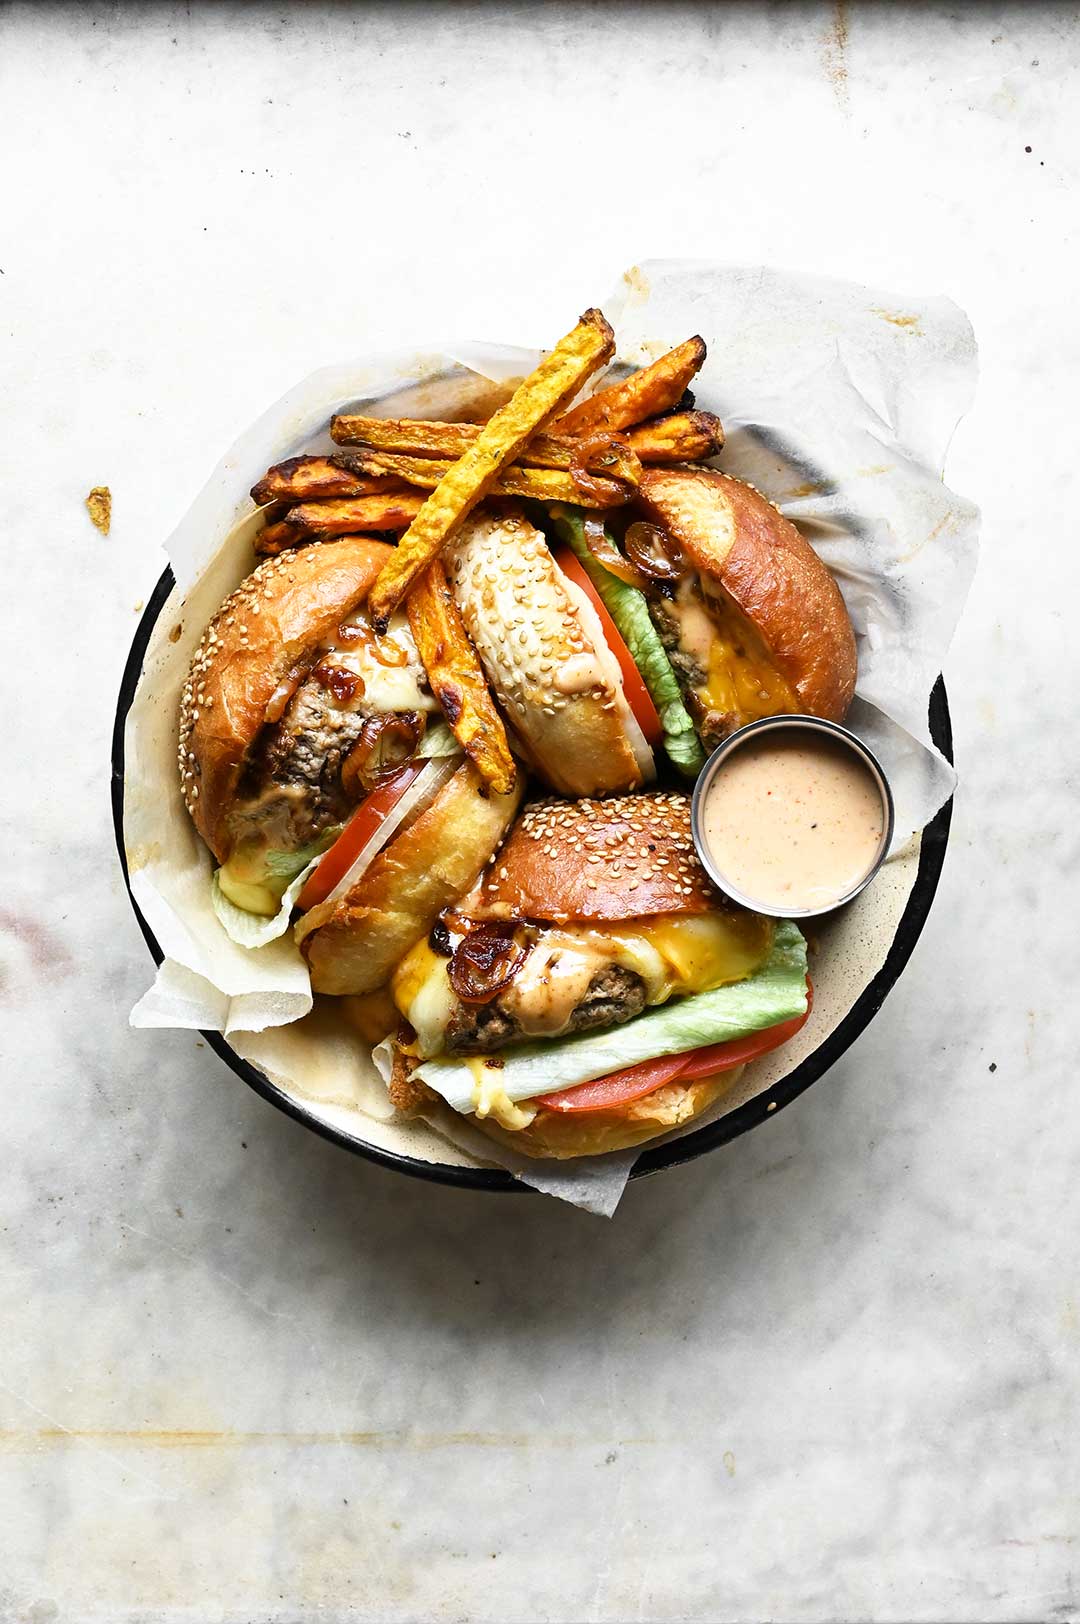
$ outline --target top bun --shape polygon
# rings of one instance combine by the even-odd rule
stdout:
[[[263,726],[267,707],[274,693],[299,660],[328,637],[364,598],[393,549],[367,537],[351,536],[281,554],[257,566],[223,604],[198,645],[181,697],[179,757],[183,797],[196,827],[220,863],[227,861],[230,849],[229,816],[246,758]]]
[[[541,533],[520,514],[480,511],[467,522],[449,548],[446,561],[454,596],[500,705],[530,763],[549,786],[566,795],[602,794],[635,788],[654,773],[652,757],[624,698],[617,661],[605,642],[594,612],[560,571]]]
[[[757,629],[776,668],[792,688],[806,712],[840,722],[846,714],[854,692],[857,670],[854,634],[842,596],[829,571],[795,526],[752,486],[713,469],[645,468],[637,492],[649,515],[671,532],[698,573],[718,584]]]
[[[484,883],[482,905],[511,915],[546,922],[620,921],[658,914],[703,914],[728,903],[712,886],[696,855],[691,833],[689,796],[676,792],[654,793],[567,802],[550,798],[530,804],[519,818]]]

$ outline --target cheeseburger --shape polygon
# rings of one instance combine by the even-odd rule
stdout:
[[[376,636],[363,605],[392,548],[379,541],[354,535],[273,557],[256,568],[222,606],[197,648],[180,704],[180,767],[183,796],[196,827],[220,865],[214,878],[214,906],[225,928],[243,945],[258,946],[287,931],[294,906],[302,913],[296,931],[316,991],[361,993],[383,984],[398,958],[477,877],[507,830],[522,796],[521,782],[506,794],[489,793],[443,723],[404,613],[395,617],[385,635]]]
[[[805,1021],[808,1005],[805,942],[796,927],[737,908],[713,889],[693,850],[688,796],[654,792],[602,800],[545,800],[528,805],[499,853],[472,891],[402,958],[390,985],[403,1024],[377,1054],[389,1076],[392,1100],[403,1111],[423,1110],[438,1097],[528,1155],[560,1158],[630,1147],[694,1120],[732,1083],[736,1067],[785,1041]]]

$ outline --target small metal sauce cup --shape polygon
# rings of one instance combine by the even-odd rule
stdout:
[[[829,913],[851,901],[868,886],[886,859],[894,833],[894,805],[889,783],[877,759],[867,745],[854,733],[837,723],[809,715],[795,714],[768,717],[749,723],[725,739],[708,758],[695,786],[691,807],[692,834],[698,857],[713,881],[729,898],[751,910],[777,918],[803,919]],[[847,747],[869,770],[881,797],[883,813],[882,835],[875,858],[861,880],[841,897],[821,906],[801,908],[786,908],[764,903],[739,891],[717,866],[704,840],[702,821],[705,797],[717,773],[734,752],[752,738],[759,738],[770,732],[788,732],[795,735],[813,733],[824,736]]]

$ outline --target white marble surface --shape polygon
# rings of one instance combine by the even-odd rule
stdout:
[[[1077,210],[1080,38],[1074,7],[682,7],[7,8],[0,19],[0,91],[5,149],[0,265],[7,588],[1,600],[10,742],[0,789],[9,861],[0,915],[5,1174],[0,1184],[0,1619],[38,1624],[378,1620],[1036,1620],[1080,1617],[1078,1157],[1080,1130],[1069,1006],[1076,979],[1076,530]],[[271,1111],[189,1034],[129,1032],[125,1017],[149,970],[115,865],[107,798],[108,732],[125,649],[158,570],[156,547],[235,432],[297,377],[340,354],[449,331],[543,343],[635,258],[690,254],[805,267],[904,290],[950,292],[972,314],[983,352],[981,394],[954,444],[949,480],[985,507],[984,561],[948,667],[963,783],[942,890],[922,943],[880,1017],[831,1075],[769,1125],[710,1159],[634,1187],[610,1226],[545,1202],[427,1188],[355,1162]],[[99,482],[114,490],[116,523],[107,541],[90,529],[81,500]]]

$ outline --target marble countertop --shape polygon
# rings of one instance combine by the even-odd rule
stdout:
[[[1074,7],[552,6],[6,8],[0,20],[0,101],[10,153],[0,242],[7,583],[0,610],[8,672],[8,758],[0,787],[9,863],[0,909],[5,1175],[0,1184],[0,1620],[21,1624],[186,1624],[361,1620],[1065,1620],[1079,1617],[1080,1126],[1067,1007],[1077,978],[1075,769],[1077,654],[1071,595],[1080,585],[1075,397],[1080,32]],[[911,964],[874,1024],[826,1078],[764,1128],[689,1167],[632,1186],[611,1224],[546,1201],[430,1188],[356,1161],[269,1109],[189,1033],[129,1031],[126,1014],[151,972],[115,863],[108,800],[108,746],[120,670],[167,533],[235,433],[300,376],[340,355],[452,332],[542,344],[638,258],[692,256],[802,267],[903,291],[951,293],[971,314],[983,355],[979,399],[954,440],[948,480],[985,509],[983,562],[947,668],[962,783],[941,891]],[[107,540],[90,527],[82,501],[95,485],[112,487],[115,519]]]

